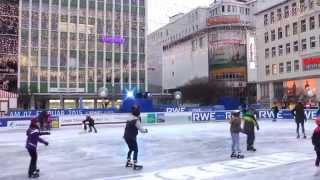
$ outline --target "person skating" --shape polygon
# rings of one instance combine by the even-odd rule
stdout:
[[[292,111],[293,115],[294,115],[295,121],[297,126],[296,127],[297,138],[300,138],[300,131],[299,133],[300,125],[301,125],[303,136],[303,138],[307,139],[305,132],[304,122],[306,121],[306,117],[304,111],[304,107],[302,103],[303,102],[299,102]]]
[[[38,178],[40,170],[37,167],[37,146],[38,142],[45,144],[47,147],[49,143],[41,138],[40,136],[44,135],[48,135],[51,133],[47,132],[40,132],[40,130],[39,123],[37,119],[32,119],[31,123],[26,133],[27,137],[26,144],[26,148],[28,151],[31,158],[29,167],[28,172],[28,177],[31,178]]]
[[[240,143],[240,132],[242,131],[241,128],[241,123],[240,112],[238,111],[234,111],[233,113],[232,111],[230,122],[230,130],[232,141],[232,151],[231,158],[240,158],[238,159],[244,158],[244,155],[241,154]]]
[[[83,122],[85,132],[87,129],[87,121],[88,123],[89,129],[89,133],[91,133],[93,128],[94,130],[94,132],[97,133],[97,130],[95,126],[95,122],[93,118],[90,116],[86,116],[86,118]]]
[[[273,117],[273,122],[276,122],[277,121],[277,117],[279,112],[279,109],[277,105],[276,104],[272,107]]]
[[[247,136],[247,151],[251,151],[255,152],[257,150],[254,148],[255,134],[255,126],[259,131],[259,125],[252,111],[253,110],[248,110],[250,111],[245,111],[243,116],[244,122],[244,132]]]
[[[136,106],[136,105],[132,107],[132,114],[130,118],[126,123],[126,125],[124,135],[124,139],[126,143],[128,146],[129,150],[127,154],[127,160],[125,168],[126,167],[133,167],[134,170],[139,170],[143,168],[143,166],[137,164],[138,152],[137,136],[139,131],[142,133],[146,133],[149,131],[148,130],[142,127],[141,123],[140,110],[139,106]],[[133,151],[133,164],[131,160],[131,155]]]
[[[315,121],[317,126],[314,131],[312,137],[312,144],[314,145],[314,149],[316,153],[317,157],[316,158],[315,165],[317,169],[316,174],[315,172],[315,176],[319,176],[320,174],[320,170],[319,166],[320,162],[320,117],[318,116]]]

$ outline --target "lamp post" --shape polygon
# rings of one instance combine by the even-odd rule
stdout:
[[[176,105],[179,106],[180,104],[180,102],[178,101],[180,101],[182,97],[182,93],[180,91],[177,91],[174,93],[174,97],[176,101]]]
[[[105,107],[105,99],[108,95],[108,89],[103,87],[101,88],[99,88],[98,92],[98,96],[101,98],[103,98],[103,104]]]

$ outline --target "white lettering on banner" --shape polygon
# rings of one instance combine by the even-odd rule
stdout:
[[[166,108],[166,112],[184,112],[187,110],[183,107],[177,107],[173,108]]]
[[[105,114],[101,114],[99,115],[94,115],[90,116],[95,120],[95,123],[123,123],[127,121],[130,117],[130,115],[128,114],[109,114],[103,115]],[[86,119],[86,115],[69,116],[69,115],[67,116],[60,116],[59,119],[62,126],[65,125],[80,124]]]
[[[193,112],[192,115],[192,120],[195,121],[208,121],[215,120],[215,112]]]
[[[173,169],[159,171],[155,172],[125,176],[95,179],[96,180],[126,179],[135,180],[151,180],[149,179],[158,180],[165,180],[188,179],[210,179],[218,177],[222,177],[228,175],[237,174],[235,173],[245,172],[274,167],[285,165],[289,164],[313,159],[313,155],[309,154],[290,152],[286,153],[277,153],[269,155],[262,156],[250,157],[245,159],[234,161],[216,162],[216,163],[200,165],[201,166],[192,166]]]
[[[7,123],[7,127],[12,128],[25,128],[29,127],[30,123],[30,121],[22,120],[24,121],[8,121]]]

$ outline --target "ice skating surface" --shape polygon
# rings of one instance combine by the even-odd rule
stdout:
[[[229,180],[274,180],[311,180],[320,178],[312,176],[315,172],[314,163],[315,155],[310,137],[315,126],[310,120],[306,125],[308,139],[296,139],[294,121],[283,121],[273,122],[264,120],[260,122],[261,130],[256,133],[256,144],[257,152],[253,153],[245,151],[245,135],[241,135],[241,142],[243,151],[246,158],[242,160],[230,160],[230,152],[231,141],[228,122],[191,124],[148,126],[149,134],[140,134],[138,139],[139,147],[139,163],[145,167],[142,171],[134,171],[130,168],[125,168],[127,148],[122,138],[123,132],[123,125],[98,125],[98,134],[88,134],[82,133],[81,127],[68,127],[53,131],[52,135],[43,137],[50,142],[48,147],[39,144],[38,167],[42,170],[40,179],[47,180],[89,180],[130,179],[206,179]],[[30,157],[24,147],[26,137],[24,131],[18,130],[9,131],[1,129],[0,134],[0,180],[14,180],[27,179],[27,170]]]

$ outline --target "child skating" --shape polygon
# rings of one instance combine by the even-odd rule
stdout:
[[[312,136],[312,144],[314,145],[314,149],[316,153],[317,157],[316,158],[315,165],[317,169],[315,175],[315,176],[319,176],[320,174],[319,163],[320,165],[320,117],[317,117],[315,122],[316,122],[317,127],[315,129]]]
[[[128,146],[129,150],[127,156],[127,160],[126,167],[133,167],[134,170],[139,170],[143,168],[143,166],[139,165],[137,165],[138,151],[137,136],[139,131],[142,133],[147,133],[148,131],[142,127],[141,123],[140,110],[139,106],[133,106],[132,109],[132,114],[130,118],[126,123],[125,131],[124,133],[124,137],[125,141]],[[131,160],[131,155],[133,151],[133,163]]]
[[[51,133],[47,132],[40,132],[39,121],[38,123],[37,119],[32,119],[30,126],[27,131],[26,134],[27,135],[26,148],[28,151],[31,158],[31,159],[28,172],[28,177],[31,178],[38,178],[39,176],[40,171],[37,167],[37,146],[38,142],[45,144],[47,147],[49,143],[41,138],[39,137],[43,135],[48,135]]]
[[[254,148],[255,134],[255,126],[259,131],[259,125],[252,111],[253,110],[247,110],[249,111],[245,111],[243,116],[244,122],[244,132],[247,136],[247,151],[251,151],[255,152],[257,150]]]
[[[240,144],[240,140],[241,124],[240,112],[238,111],[234,111],[233,113],[232,111],[230,122],[230,129],[232,141],[232,151],[231,158],[237,158],[241,159],[244,158],[244,155],[241,154]]]

